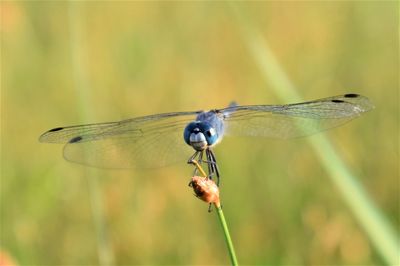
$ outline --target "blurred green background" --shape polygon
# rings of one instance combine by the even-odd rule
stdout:
[[[57,126],[110,121],[163,112],[221,108],[234,99],[241,104],[284,104],[270,87],[249,48],[251,33],[260,34],[300,94],[308,100],[351,92],[367,95],[377,108],[351,123],[326,133],[343,160],[397,235],[399,231],[398,123],[399,119],[398,2],[260,2],[243,3],[209,2],[20,2],[1,1],[1,249],[11,255],[18,264],[43,265],[228,264],[229,260],[216,213],[207,213],[207,205],[195,198],[187,186],[192,170],[183,160],[181,164],[154,170],[100,170],[69,163],[62,158],[60,145],[40,144],[37,137],[44,131]],[[277,265],[380,265],[386,263],[347,204],[305,138],[286,141],[252,138],[226,138],[216,149],[222,175],[222,201],[240,264]]]

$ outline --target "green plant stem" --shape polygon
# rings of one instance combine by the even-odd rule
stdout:
[[[225,218],[223,211],[219,202],[218,203],[214,203],[215,208],[216,208],[219,220],[221,224],[223,230],[226,243],[227,244],[228,250],[232,265],[238,265],[236,255],[229,231]],[[198,160],[192,160],[191,163],[195,165],[205,179],[206,177],[207,179],[207,175],[201,166],[197,161]]]
[[[216,208],[219,220],[223,229],[224,234],[226,243],[228,248],[229,254],[231,260],[231,264],[234,265],[238,265],[238,263],[235,252],[234,248],[230,235],[229,231],[224,215],[222,208],[216,204],[214,204],[215,208]]]

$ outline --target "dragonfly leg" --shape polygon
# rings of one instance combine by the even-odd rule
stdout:
[[[210,176],[215,174],[215,175],[217,178],[217,186],[219,186],[220,180],[220,176],[218,167],[215,156],[212,150],[211,149],[207,149],[206,151],[207,159],[207,163],[209,168],[209,172]]]
[[[212,160],[214,167],[215,172],[218,178],[220,177],[219,169],[218,166],[215,155],[212,150],[209,150],[210,156],[212,159]]]
[[[208,213],[209,211],[209,214],[212,210],[212,203],[209,203]]]
[[[200,151],[202,152],[199,152],[199,157],[198,161],[200,165],[203,164],[204,161],[203,160],[204,151]]]
[[[197,151],[188,159],[187,163],[190,164],[192,164],[192,161],[197,157],[200,152],[201,151]]]
[[[200,151],[196,151],[188,160],[187,163],[189,164],[193,164],[193,160],[197,160],[196,159],[197,156],[198,158]],[[198,172],[198,170],[196,166],[193,173],[193,176],[196,176]],[[189,184],[190,186],[190,183]]]
[[[198,175],[199,171],[201,172],[201,176],[207,177],[206,176],[205,172],[201,169],[199,169],[199,167],[201,168],[201,165],[205,162],[203,159],[204,151],[196,151],[188,160],[187,164],[192,164],[196,166],[194,170],[193,175],[194,176]]]
[[[207,149],[206,152],[207,161],[206,161],[208,169],[209,178],[212,179],[212,178],[214,174],[212,163],[210,160],[209,155],[209,149]]]
[[[198,165],[207,164],[208,172],[208,178],[211,179],[215,176],[216,176],[217,182],[216,182],[218,187],[219,186],[220,180],[220,175],[219,170],[215,156],[212,150],[210,149],[206,149],[205,152],[206,156],[206,160],[203,160],[204,152],[205,151],[196,151],[188,160],[188,164],[194,164],[194,161],[197,161]],[[196,166],[194,170],[193,176],[197,175],[199,170]]]

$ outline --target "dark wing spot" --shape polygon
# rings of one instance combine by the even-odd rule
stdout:
[[[82,137],[80,136],[78,136],[73,138],[68,142],[71,143],[76,143],[82,140]]]
[[[58,128],[54,128],[48,131],[48,132],[52,132],[59,131],[63,129],[63,127],[56,127]]]
[[[342,100],[334,99],[332,100],[330,101],[332,102],[337,103],[341,103],[345,102]]]
[[[345,94],[344,97],[349,98],[355,98],[359,97],[359,94]]]

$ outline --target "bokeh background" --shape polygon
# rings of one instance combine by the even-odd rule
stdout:
[[[241,104],[282,104],[287,102],[277,96],[251,48],[256,34],[264,41],[258,47],[268,47],[302,97],[309,100],[351,92],[367,95],[376,106],[374,110],[344,126],[325,133],[351,171],[360,188],[364,189],[396,239],[399,231],[399,176],[398,159],[399,86],[398,2],[319,2],[252,2],[248,3],[206,2],[55,2],[1,1],[1,250],[22,265],[230,264],[216,212],[207,213],[207,205],[195,198],[187,186],[192,170],[183,159],[181,164],[154,170],[99,170],[69,163],[61,157],[62,146],[38,143],[38,137],[44,131],[57,126],[110,121],[163,112],[221,108],[234,99]],[[227,138],[216,149],[222,175],[222,201],[240,263],[263,265],[380,265],[388,262],[377,250],[305,138],[287,141],[253,138]]]

